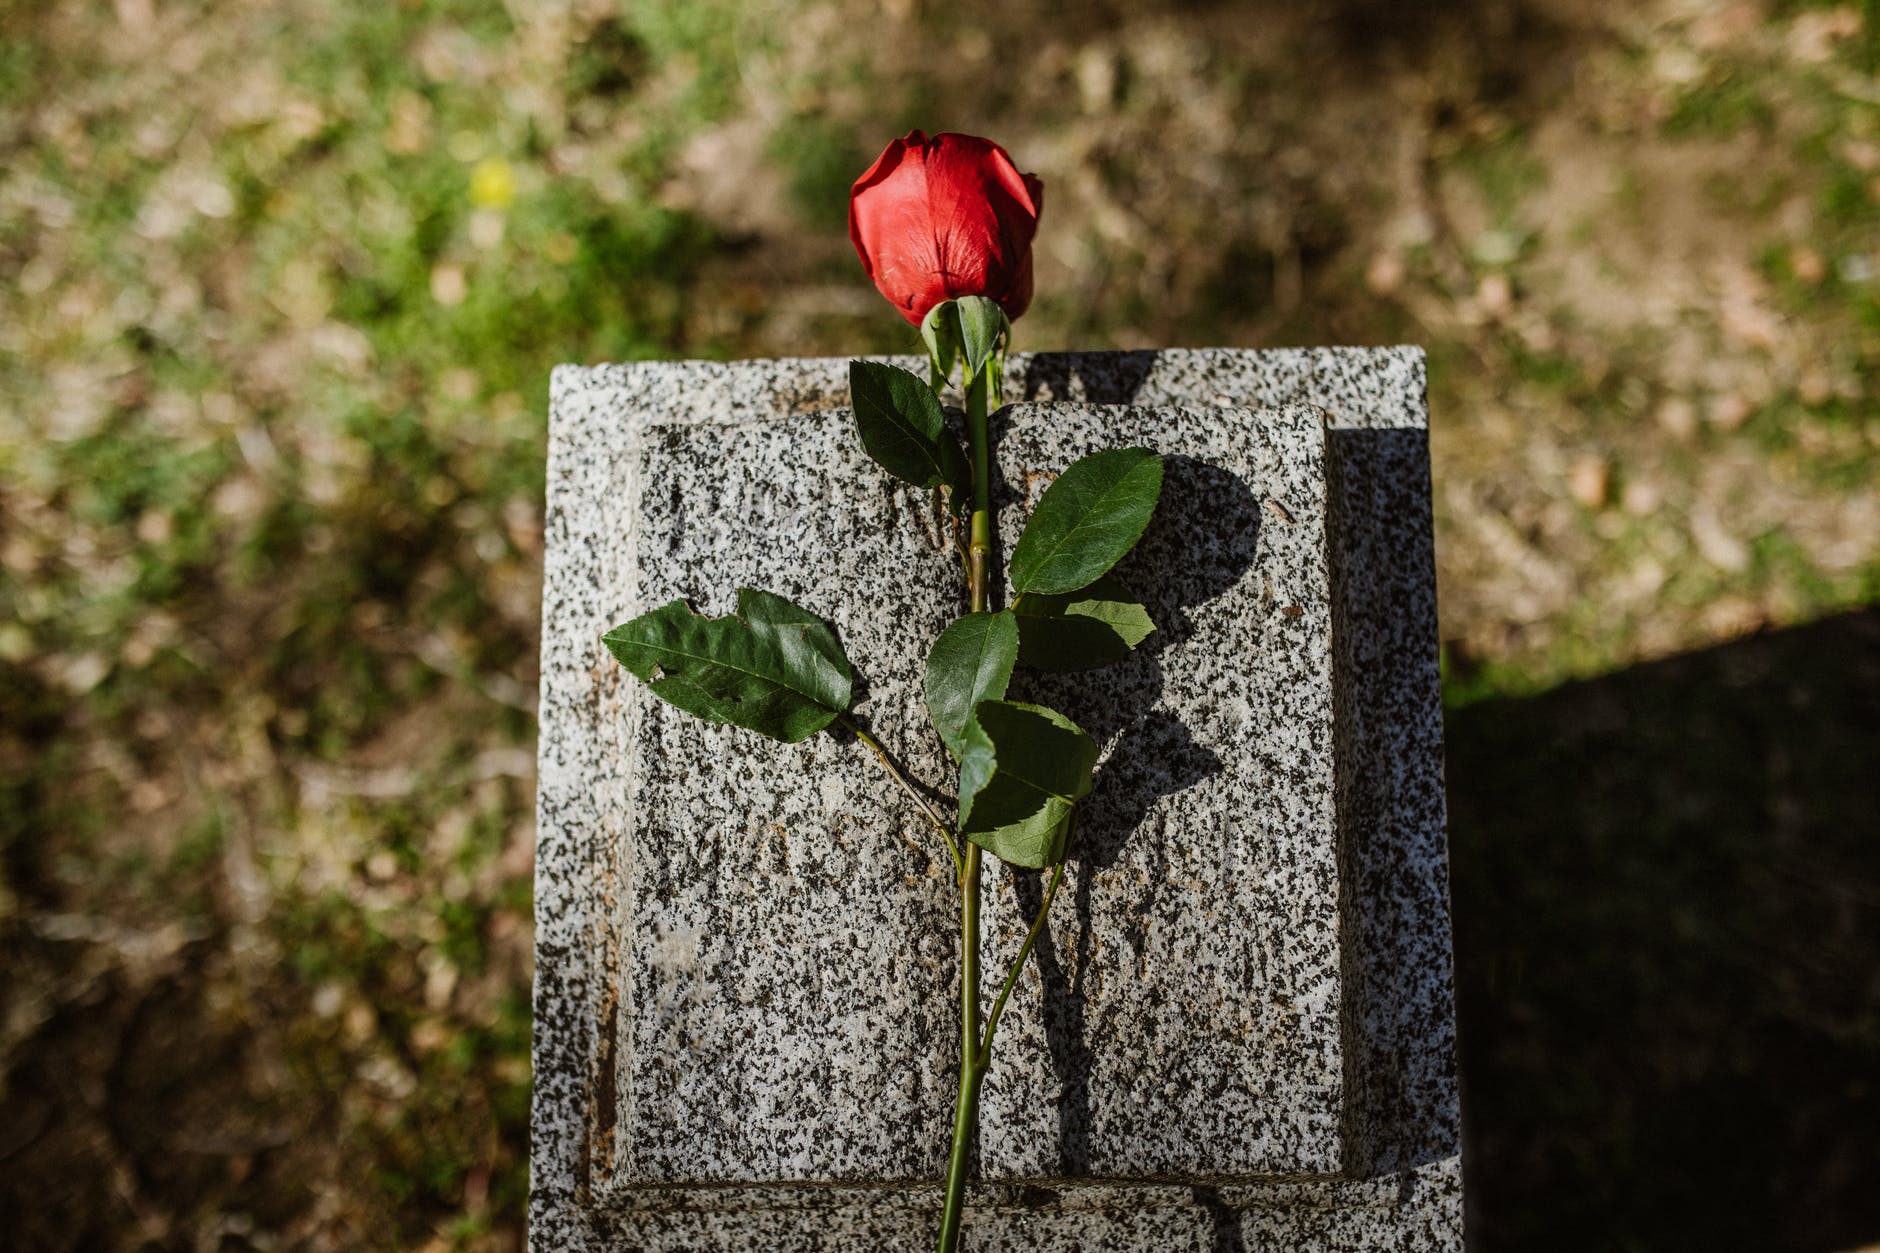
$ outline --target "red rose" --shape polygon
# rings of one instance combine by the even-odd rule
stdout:
[[[985,139],[951,132],[928,137],[917,129],[892,143],[852,188],[849,221],[851,237],[869,278],[910,323],[918,326],[934,304],[971,294],[994,299],[1013,320],[1028,308],[1032,292],[1031,246],[1041,205],[1042,185],[1034,175],[1021,174],[1003,148]]]

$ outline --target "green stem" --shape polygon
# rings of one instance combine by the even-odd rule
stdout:
[[[956,1253],[960,1234],[965,1185],[973,1136],[972,1128],[976,1113],[979,1091],[987,1067],[976,1064],[965,1064],[962,1068],[953,1136],[946,1183],[945,1202],[938,1247],[940,1253]]]
[[[979,1094],[986,1067],[976,1046],[979,1034],[978,989],[979,890],[981,848],[968,842],[966,849],[966,869],[962,877],[961,937],[962,941],[961,1023],[962,1047],[960,1079],[946,1181],[943,1213],[938,1245],[939,1253],[953,1253],[957,1251]]]
[[[991,553],[990,506],[990,464],[987,405],[989,367],[967,384],[967,418],[973,478],[973,505],[969,526],[969,584],[971,613],[988,610]]]
[[[981,849],[969,841],[965,846],[961,879],[961,977],[960,992],[961,1072],[938,1247],[939,1253],[954,1253],[957,1249],[979,1092],[985,1069],[978,1044],[980,1036],[979,993],[979,922]],[[988,608],[990,573],[990,463],[987,425],[988,371],[983,370],[967,384],[966,407],[973,476],[973,509],[970,521],[969,576],[969,611],[982,612]]]
[[[879,742],[844,715],[838,715],[836,721],[872,751],[877,760],[907,795],[922,811],[944,840],[952,860],[957,878],[964,874],[962,855],[949,828],[930,804],[913,786]]]

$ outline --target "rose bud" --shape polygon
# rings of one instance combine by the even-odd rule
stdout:
[[[1028,308],[1033,290],[1031,246],[1041,205],[1042,185],[1035,176],[1019,172],[1004,149],[987,139],[947,132],[929,138],[918,129],[891,143],[869,170],[852,185],[849,232],[868,277],[909,323],[919,326],[933,305],[966,295],[992,298],[1014,320]]]

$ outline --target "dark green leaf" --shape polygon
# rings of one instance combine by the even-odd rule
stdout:
[[[1010,610],[997,613],[971,613],[952,622],[935,640],[928,658],[925,680],[925,694],[930,713],[943,742],[957,758],[962,755],[972,710],[983,700],[1003,698],[1019,648],[1019,629]]]
[[[852,361],[850,374],[852,405],[860,438],[871,457],[890,473],[918,487],[948,486],[957,507],[970,498],[970,469],[956,439],[946,425],[942,405],[930,386],[912,372],[880,362]]]
[[[1108,574],[1091,585],[1074,592],[1050,596],[1033,593],[1022,596],[1013,607],[1020,633],[1019,660],[1035,668],[1057,673],[1096,668],[1122,659],[1156,629],[1148,612],[1114,576]]]
[[[786,742],[798,742],[822,729],[848,708],[852,696],[853,672],[834,631],[818,617],[778,596],[749,588],[738,590],[738,615],[713,619],[694,614],[682,600],[673,601],[609,631],[603,640],[620,663],[667,701],[710,722],[740,726]]]
[[[1162,487],[1163,469],[1160,456],[1145,448],[1120,448],[1097,453],[1074,462],[1046,489],[1013,551],[1010,566],[1012,586],[1018,593],[1062,594],[1087,586],[1105,573],[1137,543],[1152,517]]]
[[[960,793],[961,831],[966,838],[1011,864],[1036,868],[1052,864],[1064,856],[1069,818],[1077,801],[1089,793],[1098,752],[1095,742],[1069,719],[1045,707],[990,699],[977,706],[962,760]]]
[[[997,768],[996,751],[993,741],[976,719],[969,719],[964,733],[960,754],[958,798],[961,827],[965,826],[975,799],[993,779]]]
[[[1010,333],[1010,322],[1000,305],[989,297],[967,296],[957,300],[960,342],[968,378],[976,376],[997,351],[1003,339]]]

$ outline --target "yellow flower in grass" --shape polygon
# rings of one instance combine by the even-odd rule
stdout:
[[[505,210],[514,203],[516,192],[515,176],[511,164],[499,157],[488,157],[479,161],[471,171],[470,194],[473,204],[479,208]]]

